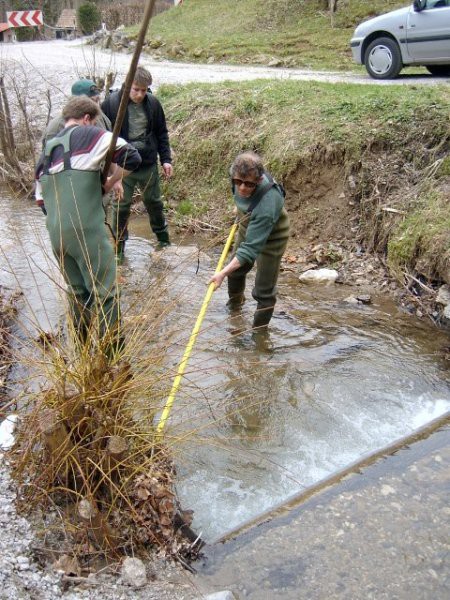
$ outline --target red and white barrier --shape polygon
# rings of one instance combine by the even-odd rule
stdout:
[[[30,27],[43,25],[43,18],[42,11],[38,10],[30,10],[28,11],[11,11],[6,13],[7,17],[7,23],[12,27],[22,27],[26,26]]]

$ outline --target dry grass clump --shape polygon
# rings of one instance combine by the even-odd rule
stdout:
[[[46,506],[55,501],[63,515],[62,524],[70,536],[76,554],[84,555],[92,550],[114,556],[131,551],[135,554],[150,546],[160,548],[176,558],[190,556],[194,549],[183,534],[183,516],[176,499],[173,486],[175,470],[167,448],[155,437],[151,422],[136,414],[136,395],[141,386],[127,361],[111,364],[100,351],[97,356],[80,356],[79,360],[69,364],[60,352],[46,349],[45,353],[53,367],[53,378],[43,389],[34,395],[30,412],[22,421],[13,455],[22,504],[29,507]]]
[[[3,405],[3,400],[6,400],[6,396],[5,383],[7,375],[11,365],[11,353],[9,341],[10,335],[10,325],[16,314],[16,309],[15,304],[18,294],[16,293],[8,296],[4,295],[0,287],[0,401]],[[1,410],[0,415],[2,414],[3,410]]]
[[[163,287],[153,281],[153,292],[142,291],[133,298],[140,308],[124,301],[126,347],[108,358],[108,339],[98,339],[98,324],[94,322],[84,345],[68,325],[60,334],[41,333],[31,346],[21,351],[21,361],[25,360],[30,377],[25,386],[22,414],[14,448],[11,453],[21,506],[25,509],[41,508],[46,512],[56,505],[60,523],[53,523],[55,544],[46,531],[46,545],[61,550],[61,539],[66,553],[75,554],[86,561],[94,554],[115,558],[123,554],[141,555],[154,548],[182,562],[197,555],[201,542],[190,529],[193,511],[181,511],[173,483],[176,475],[171,453],[161,437],[156,435],[153,422],[170,385],[172,372],[163,366],[170,341],[169,331],[158,341],[165,315],[171,312],[171,301],[159,302]],[[161,281],[168,274],[161,270]]]

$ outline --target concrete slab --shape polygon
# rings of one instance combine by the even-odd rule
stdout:
[[[255,600],[371,599],[408,600],[447,600],[450,595],[450,428],[448,424],[424,439],[403,448],[356,473],[348,474],[344,480],[318,492],[298,506],[292,506],[270,521],[251,528],[230,541],[208,548],[196,582],[207,591],[230,589],[237,598]]]

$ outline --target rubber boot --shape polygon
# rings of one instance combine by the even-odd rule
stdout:
[[[228,277],[228,291],[229,299],[226,304],[227,308],[231,311],[236,311],[241,308],[245,301],[245,297],[244,293],[245,287],[245,279],[236,279]]]
[[[158,243],[157,248],[160,249],[164,248],[171,245],[171,244],[168,231],[166,230],[167,231],[163,231],[156,234],[158,241]]]
[[[274,307],[261,307],[255,312],[254,316],[252,328],[260,330],[266,329],[272,317],[274,311]]]

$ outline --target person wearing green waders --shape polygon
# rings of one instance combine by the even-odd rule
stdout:
[[[87,97],[75,97],[67,102],[62,112],[65,122],[64,129],[47,142],[36,168],[36,201],[46,215],[46,224],[53,250],[69,289],[70,306],[75,330],[82,344],[86,342],[90,328],[97,326],[105,351],[109,355],[123,344],[119,329],[119,300],[116,282],[116,268],[114,251],[105,224],[105,215],[102,204],[102,194],[114,189],[121,194],[121,180],[140,165],[141,160],[137,151],[122,139],[118,138],[113,159],[116,168],[101,187],[101,169],[112,138],[112,134],[95,126],[99,111],[98,105]],[[95,307],[97,320],[93,320]]]
[[[140,188],[146,210],[149,216],[150,225],[158,241],[158,249],[170,245],[169,233],[161,197],[158,164],[158,155],[164,176],[169,179],[173,173],[170,144],[164,111],[158,99],[148,91],[153,79],[150,72],[142,66],[138,66],[132,83],[125,115],[120,132],[121,136],[137,149],[142,159],[142,165],[124,181],[124,197],[112,202],[111,226],[115,232],[118,263],[124,259],[125,242],[128,238],[128,223],[133,195],[136,187]],[[123,91],[122,89],[109,95],[100,106],[114,127],[116,120]]]
[[[211,278],[210,282],[214,282],[217,290],[227,276],[229,300],[227,306],[233,311],[240,308],[245,300],[244,294],[247,274],[256,263],[255,283],[252,294],[257,303],[257,307],[253,321],[253,329],[266,329],[272,317],[276,301],[277,283],[281,260],[289,238],[289,218],[284,205],[284,189],[265,171],[261,158],[253,152],[246,152],[237,156],[230,169],[231,183],[239,221],[239,226],[232,259],[225,267]]]

